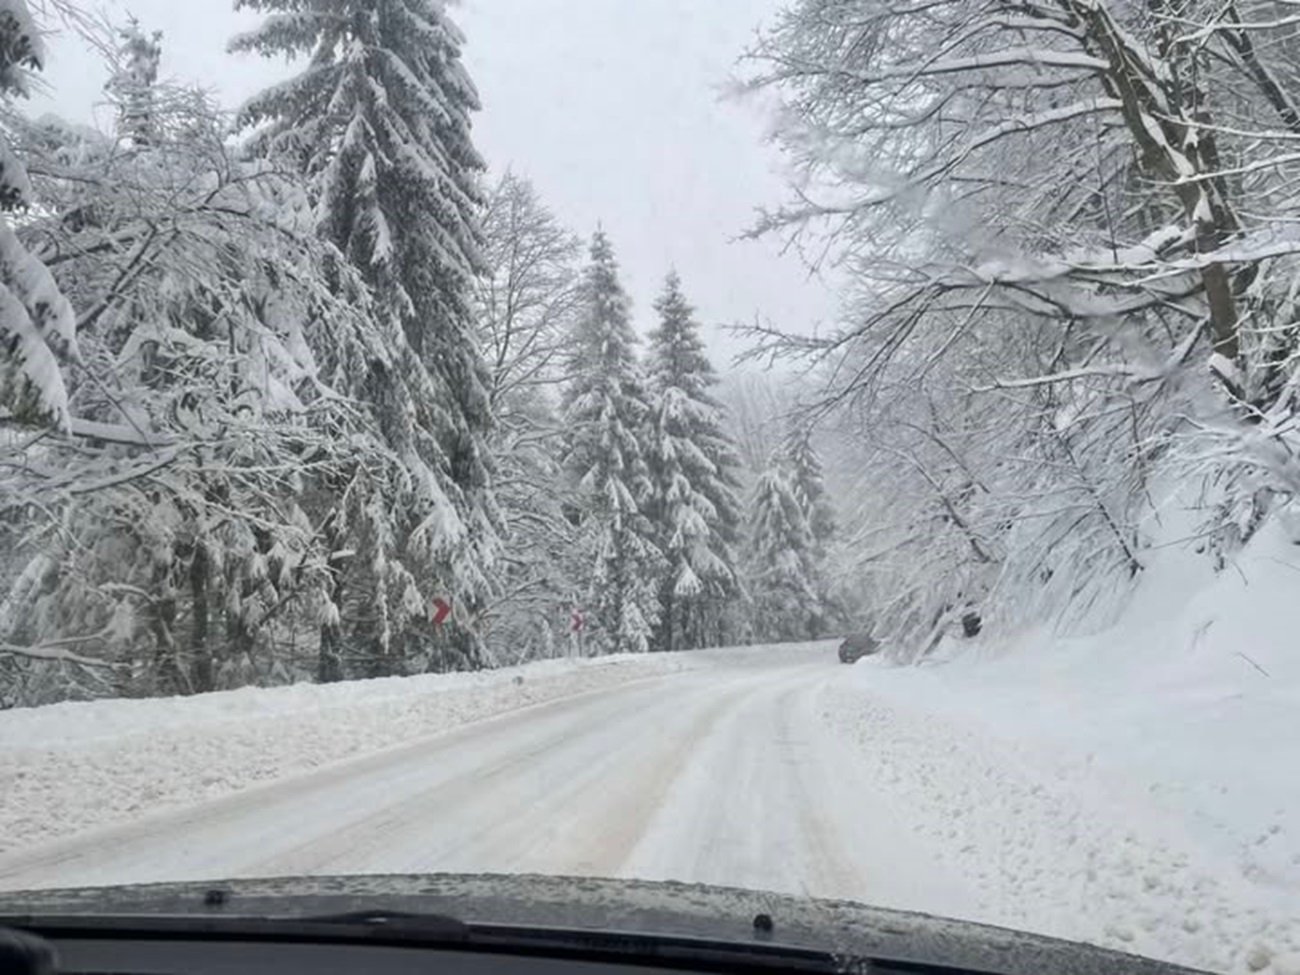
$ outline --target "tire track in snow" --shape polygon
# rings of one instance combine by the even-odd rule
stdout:
[[[0,859],[0,887],[18,887],[303,873],[429,870],[531,870],[593,874],[616,873],[701,740],[749,694],[782,679],[790,670],[756,659],[735,666],[684,672],[541,704],[189,808],[158,813],[131,824],[103,828]]]
[[[602,876],[618,855],[624,824],[619,804],[645,804],[653,781],[644,771],[664,764],[662,752],[687,747],[689,739],[717,706],[718,688],[708,685],[679,687],[674,695],[657,688],[651,700],[623,700],[579,719],[541,746],[505,760],[516,775],[471,776],[458,782],[456,792],[437,786],[401,804],[403,808],[383,818],[392,831],[378,830],[368,848],[358,851],[330,836],[329,845],[342,848],[333,865],[356,869],[357,863],[378,865],[367,869],[568,873]],[[705,711],[683,725],[700,706]],[[431,810],[421,822],[419,809]]]
[[[817,721],[812,702],[815,692],[805,685],[793,689],[778,701],[779,732],[788,749],[798,746],[798,751],[803,753],[803,760],[789,760],[793,787],[804,800],[798,803],[800,827],[799,834],[804,837],[813,861],[809,871],[812,883],[821,896],[856,898],[870,880],[853,866],[850,858],[851,842],[845,839],[828,807],[833,807],[835,802],[822,783],[815,781],[820,762],[831,761],[826,755],[817,756],[816,738],[811,737]],[[791,720],[795,706],[801,708],[801,731]]]
[[[622,875],[689,882],[731,884],[825,897],[847,897],[900,908],[964,914],[972,904],[969,889],[912,836],[904,820],[882,800],[868,764],[860,762],[828,729],[822,713],[824,692],[839,682],[839,666],[828,653],[822,665],[789,669],[761,685],[725,713],[708,739],[699,743],[622,870]]]
[[[582,724],[589,709],[612,714],[663,693],[659,681],[671,684],[684,674],[633,682],[611,690],[593,691],[516,710],[437,735],[246,790],[205,804],[155,813],[130,823],[104,827],[0,857],[0,886],[7,888],[180,879],[209,879],[254,869],[287,842],[299,847],[338,829],[338,824],[372,812],[375,802],[414,787],[429,771],[421,762],[435,742],[457,754],[457,760],[473,766],[471,750],[484,733],[522,736],[524,741],[551,722]],[[388,793],[378,791],[385,780]],[[249,850],[257,851],[250,864]]]
[[[708,739],[722,720],[744,704],[752,694],[763,691],[766,681],[751,678],[713,703],[687,727],[675,736],[668,751],[649,764],[651,773],[643,778],[637,791],[625,795],[623,801],[608,809],[613,821],[622,824],[603,847],[599,857],[592,865],[600,876],[630,876],[625,869],[634,850],[645,834],[650,824],[659,814],[673,787],[694,755],[700,742]]]

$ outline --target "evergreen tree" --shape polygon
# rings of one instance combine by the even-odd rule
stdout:
[[[660,589],[660,622],[656,645],[665,651],[722,643],[722,610],[737,591],[735,547],[741,518],[734,473],[737,463],[734,445],[721,427],[722,407],[709,392],[718,380],[706,356],[693,311],[683,295],[677,273],[668,275],[663,292],[655,304],[661,323],[651,335],[650,379],[652,394],[652,422],[647,448],[655,489],[652,513],[658,544],[668,564]]]
[[[223,117],[201,94],[158,85],[154,91],[151,141],[124,153],[119,140],[51,119],[13,120],[11,132],[31,165],[33,188],[42,205],[26,216],[19,232],[60,257],[51,268],[57,284],[82,314],[82,365],[69,374],[72,436],[45,436],[40,467],[23,463],[21,442],[0,443],[0,641],[31,654],[25,661],[0,660],[0,701],[11,691],[30,703],[81,693],[173,693],[304,678],[298,665],[324,617],[356,616],[356,605],[330,603],[328,580],[339,560],[329,532],[333,510],[344,507],[359,522],[369,500],[409,478],[368,412],[353,363],[387,359],[403,338],[392,318],[372,315],[369,291],[329,245],[303,230],[304,193],[297,180],[230,157]],[[81,675],[40,653],[50,646],[75,646],[77,657],[103,662]],[[323,484],[355,476],[345,497],[327,496]],[[396,563],[385,582],[394,594],[405,591]]]
[[[835,515],[825,488],[823,464],[812,442],[811,430],[807,426],[795,424],[790,427],[786,438],[785,451],[792,484],[798,495],[819,557],[823,559],[835,533]]]
[[[653,529],[644,512],[654,491],[639,438],[651,413],[633,347],[636,340],[629,319],[628,300],[619,281],[613,252],[604,232],[595,233],[583,284],[583,308],[575,327],[571,381],[565,393],[565,419],[567,427],[566,465],[578,483],[583,543],[590,560],[589,607],[594,633],[609,653],[647,651],[658,614],[656,580],[661,557],[653,539]]]
[[[478,109],[478,97],[459,57],[464,38],[444,13],[441,0],[237,0],[236,8],[272,11],[263,27],[233,39],[230,49],[272,56],[310,54],[310,65],[300,75],[250,98],[238,115],[245,126],[260,126],[250,145],[260,154],[292,158],[315,182],[317,216],[323,231],[398,304],[412,345],[427,362],[450,349],[461,359],[468,342],[470,287],[481,263],[478,174],[485,166],[471,141],[469,113]],[[478,381],[481,367],[469,371]]]
[[[459,57],[463,39],[438,0],[237,0],[237,7],[270,12],[261,28],[232,40],[231,49],[283,56],[309,55],[309,65],[299,75],[252,98],[239,113],[242,124],[258,128],[249,145],[258,154],[291,161],[309,179],[318,230],[366,276],[384,310],[398,318],[408,343],[394,352],[393,364],[358,363],[389,443],[409,469],[407,497],[374,499],[363,532],[374,555],[359,584],[372,589],[397,559],[409,567],[417,592],[406,592],[393,604],[403,623],[394,630],[394,620],[371,621],[367,628],[380,656],[402,655],[396,637],[415,652],[433,636],[408,607],[426,605],[438,594],[452,595],[462,625],[454,628],[450,662],[478,662],[479,648],[464,613],[473,614],[491,585],[489,569],[497,548],[498,516],[491,492],[486,437],[491,415],[485,370],[471,322],[471,284],[481,268],[478,175],[484,166],[471,141],[469,114],[478,107],[477,95]],[[340,523],[339,548],[352,548],[353,529]]]
[[[78,356],[73,308],[59,290],[45,265],[22,245],[6,218],[0,216],[0,415],[7,413],[17,421],[50,422],[65,428],[69,427],[68,392],[62,366]],[[40,35],[24,0],[9,0],[0,6],[0,101],[29,95],[30,73],[43,67],[44,49]],[[32,204],[32,189],[25,166],[15,154],[6,134],[0,134],[0,212],[8,213]]]
[[[825,488],[823,466],[812,440],[812,431],[808,426],[796,423],[789,427],[784,446],[784,462],[788,468],[790,482],[802,509],[811,540],[811,564],[809,580],[818,596],[821,615],[810,618],[807,636],[815,638],[825,635],[833,618],[839,615],[827,576],[829,555],[836,531],[835,513]]]
[[[150,37],[144,34],[137,19],[132,17],[125,28],[119,31],[118,65],[106,87],[117,102],[119,112],[118,133],[136,146],[147,146],[156,140],[155,94],[154,87],[157,81],[161,54],[161,32],[155,31]]]
[[[760,640],[806,639],[811,635],[822,614],[822,605],[816,582],[816,568],[813,550],[814,542],[799,493],[782,458],[773,458],[756,483],[748,529],[749,543],[749,580],[754,601],[755,635]]]

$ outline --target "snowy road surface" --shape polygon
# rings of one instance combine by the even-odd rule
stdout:
[[[1010,681],[963,705],[969,673],[839,665],[830,644],[707,652],[599,666],[569,662],[489,675],[253,691],[174,701],[100,702],[0,716],[0,734],[43,734],[51,749],[0,757],[0,795],[23,787],[29,809],[0,819],[29,838],[0,853],[0,889],[351,872],[531,872],[707,882],[831,897],[973,919],[1131,950],[1218,971],[1300,975],[1300,860],[1293,857],[1295,813],[1286,782],[1240,806],[1216,807],[1159,779],[1167,765],[1129,761],[1138,743],[1122,737],[1123,718],[1110,713],[1096,733],[1076,715],[1100,715],[1101,698],[1082,713],[1058,705],[1060,722],[1028,703],[1056,691],[1047,679],[1029,683],[1018,698]],[[40,816],[92,790],[97,781],[118,789],[100,826],[73,832],[59,821],[42,837]],[[1228,794],[1251,769],[1190,738],[1177,747],[1208,757],[1194,772]],[[259,740],[276,778],[249,786],[232,767]],[[225,755],[220,797],[195,803],[181,779],[200,779]],[[396,745],[344,757],[326,732]],[[286,775],[284,762],[310,754],[319,738],[320,766]],[[142,783],[139,810],[125,813],[120,790],[133,780]],[[438,733],[383,734],[384,722],[397,719]],[[152,760],[130,769],[111,766],[145,747]],[[176,767],[160,776],[152,764],[170,753]],[[453,728],[442,713],[454,701],[463,718]],[[1134,723],[1148,741],[1164,732]],[[1032,727],[1007,724],[1032,713]]]
[[[760,652],[717,668],[670,675],[527,708],[428,739],[201,805],[90,833],[0,859],[0,885],[6,888],[311,873],[446,871],[542,872],[719,882],[933,908],[934,873],[925,853],[870,800],[875,791],[824,737],[829,731],[818,710],[819,691],[841,672],[825,648],[800,654]]]

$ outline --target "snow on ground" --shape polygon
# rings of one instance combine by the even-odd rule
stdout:
[[[699,666],[705,660],[697,655],[658,654],[550,660],[496,671],[377,679],[325,685],[303,684],[273,688],[250,688],[188,697],[82,702],[0,712],[0,852],[99,826],[130,820],[141,813],[213,799],[259,783],[401,744],[511,710]]]
[[[1102,943],[1221,971],[1300,973],[1300,569],[1300,553],[1282,522],[1274,522],[1217,578],[1205,559],[1171,546],[1150,566],[1120,624],[1091,636],[1064,640],[1042,630],[982,646],[920,668],[892,668],[880,660],[861,661],[849,681],[828,691],[828,712],[842,734],[855,738],[886,790],[908,815],[913,829],[946,853],[983,900],[979,919]]]
[[[830,645],[543,663],[502,671],[231,692],[184,699],[67,704],[0,715],[0,874],[48,883],[324,871],[519,869],[729,883],[926,910],[1117,947],[1216,971],[1300,975],[1300,616],[1298,528],[1275,518],[1228,569],[1214,576],[1204,558],[1175,545],[1157,551],[1119,623],[1091,636],[1064,639],[1045,630],[955,644],[946,658],[908,669],[870,658],[849,669],[835,663]],[[159,813],[256,785],[263,786],[190,811]],[[442,737],[440,732],[510,710],[515,715]],[[125,826],[48,844],[57,837],[116,822]]]

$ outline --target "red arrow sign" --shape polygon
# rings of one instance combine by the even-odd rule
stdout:
[[[582,611],[578,609],[574,609],[571,614],[570,626],[571,632],[576,633],[582,632],[585,627],[585,617]]]
[[[435,597],[433,601],[433,610],[432,621],[434,625],[441,625],[447,620],[451,613],[452,608],[449,601],[441,597]]]

